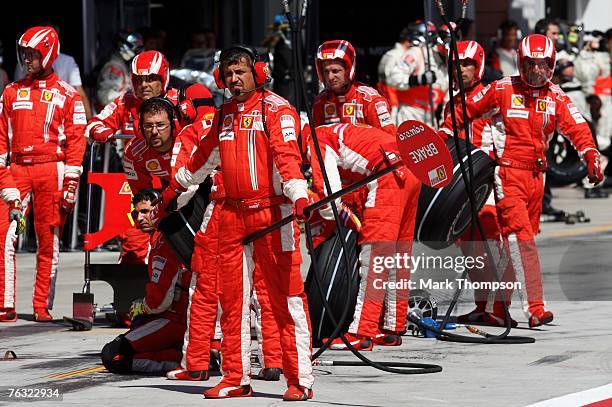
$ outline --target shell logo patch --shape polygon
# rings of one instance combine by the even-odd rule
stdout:
[[[28,88],[22,88],[18,90],[17,95],[17,99],[18,101],[29,100],[30,98],[30,89]]]
[[[151,171],[155,171],[161,168],[158,160],[156,159],[151,159],[153,160],[149,160],[146,162],[146,166],[147,170]]]
[[[524,101],[524,96],[519,94],[513,94],[512,97],[512,106],[515,108],[525,108]]]

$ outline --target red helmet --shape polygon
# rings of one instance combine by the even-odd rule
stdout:
[[[29,29],[20,37],[17,44],[18,48],[31,48],[40,52],[42,60],[42,68],[46,69],[51,66],[59,54],[60,46],[58,35],[53,27],[43,26],[37,26]],[[19,61],[23,66],[23,57],[21,56],[21,52],[18,52]]]
[[[317,76],[320,82],[324,82],[322,65],[324,60],[331,60],[338,59],[342,60],[348,73],[348,79],[351,83],[354,79],[355,75],[356,55],[355,50],[349,42],[344,40],[334,40],[330,41],[327,41],[320,45],[317,52],[316,63]]]
[[[457,43],[457,47],[459,56],[459,60],[472,60],[476,63],[476,67],[475,76],[473,81],[470,86],[481,80],[484,72],[485,62],[485,54],[483,49],[480,44],[475,41],[461,41]]]
[[[163,89],[166,90],[169,80],[169,63],[161,52],[157,51],[144,51],[136,56],[132,61],[132,70],[131,74],[132,78],[132,83],[134,86],[134,76],[142,76],[155,74],[162,76]]]
[[[211,119],[215,112],[215,107],[212,95],[208,88],[202,84],[196,83],[186,87],[184,87],[179,90],[179,96],[178,105],[181,115],[185,121],[192,122],[199,118]]]
[[[556,52],[555,47],[551,39],[541,34],[533,34],[524,38],[521,42],[518,49],[518,66],[521,78],[528,86],[537,87],[543,86],[548,81],[552,78],[554,71],[556,60]],[[549,68],[547,72],[547,81],[543,83],[531,83],[528,79],[523,65],[524,61],[529,59],[545,59]]]

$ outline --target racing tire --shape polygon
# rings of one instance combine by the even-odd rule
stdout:
[[[555,133],[550,142],[547,154],[547,163],[546,180],[551,187],[560,187],[565,186],[579,182],[587,175],[587,168],[580,158],[577,152],[569,141],[559,134]]]
[[[453,177],[449,184],[440,189],[422,186],[419,198],[419,203],[415,227],[415,240],[419,241],[431,248],[437,250],[445,248],[453,244],[464,232],[469,226],[472,220],[470,204],[459,164],[458,156],[453,139],[446,140],[446,142],[454,162]],[[487,153],[471,145],[470,150],[472,157],[474,179],[473,181],[476,206],[479,212],[493,189],[493,181],[495,162]],[[460,145],[461,156],[468,170],[465,141],[461,140]]]
[[[340,238],[340,234],[336,232],[314,250],[314,259],[318,266],[319,277],[324,294],[332,310],[334,318],[338,323],[348,301],[350,305],[341,332],[345,332],[352,321],[359,287],[359,281],[357,233],[348,229],[344,229],[348,254],[348,261],[350,269],[350,278],[347,282],[346,273],[346,262]],[[305,283],[305,291],[307,295],[311,322],[313,346],[319,347],[322,343],[322,339],[330,336],[335,329],[335,325],[325,310],[317,284],[314,280],[315,268],[311,265]]]
[[[212,184],[209,176],[199,187],[191,200],[182,208],[178,211],[172,213],[160,221],[159,229],[170,245],[177,257],[186,267],[190,267],[191,259],[194,249],[194,239],[197,232],[200,228],[205,211],[209,203],[209,196]]]

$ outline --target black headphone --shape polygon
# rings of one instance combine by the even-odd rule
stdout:
[[[142,133],[144,133],[143,124],[143,117],[145,112],[148,111],[150,105],[153,105],[159,103],[165,105],[164,110],[167,114],[170,122],[171,130],[173,132],[175,128],[175,121],[177,116],[176,107],[171,101],[164,97],[160,96],[156,96],[146,100],[141,103],[139,110],[139,128]]]

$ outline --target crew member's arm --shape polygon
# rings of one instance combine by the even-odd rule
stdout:
[[[9,204],[20,200],[20,193],[8,168],[10,158],[9,155],[10,146],[9,135],[9,123],[12,107],[12,100],[9,100],[9,96],[10,90],[6,90],[2,95],[0,102],[0,197],[5,203]]]
[[[474,96],[466,99],[466,104],[468,119],[472,121],[481,117],[490,116],[496,114],[500,108],[499,102],[496,91],[497,87],[497,82],[493,82],[485,87]],[[449,113],[440,127],[440,135],[446,138],[453,137],[452,123],[452,119]],[[455,114],[458,130],[460,133],[464,128],[463,114],[461,104],[455,104]]]
[[[372,101],[367,106],[367,110],[365,115],[367,124],[380,129],[394,136],[396,135],[397,129],[391,117],[389,101],[380,95],[374,97]]]
[[[82,164],[87,142],[84,135],[87,122],[85,108],[80,96],[76,93],[73,97],[70,103],[66,103],[63,126],[66,138],[65,151],[65,158],[62,207],[67,211],[71,211],[75,204],[77,198],[76,194],[80,177],[82,173]]]
[[[337,137],[328,126],[317,128],[318,139],[325,170],[331,187],[332,193],[339,191],[342,187],[341,177],[338,170],[339,156],[339,147]],[[329,196],[328,192],[325,186],[320,162],[317,157],[312,139],[309,145],[312,168],[312,175],[314,190],[321,196]],[[334,216],[330,204],[320,209],[320,214],[325,219],[332,220]],[[338,209],[342,201],[338,198],[335,202]]]
[[[587,174],[589,181],[595,185],[603,181],[602,167],[601,165],[600,154],[594,142],[593,136],[586,121],[577,108],[565,94],[556,98],[557,131],[567,137],[578,152],[580,156],[587,164]]]
[[[122,97],[118,97],[113,101],[107,104],[101,112],[89,120],[85,132],[86,137],[92,141],[105,142],[110,138],[121,128],[123,112],[123,102]]]

